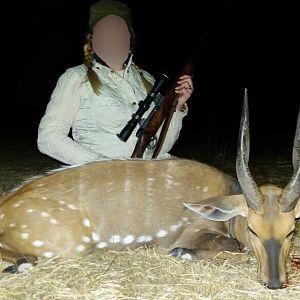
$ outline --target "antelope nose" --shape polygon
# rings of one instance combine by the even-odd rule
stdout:
[[[278,289],[283,288],[283,283],[281,281],[277,280],[270,280],[267,285],[267,288],[272,289]]]

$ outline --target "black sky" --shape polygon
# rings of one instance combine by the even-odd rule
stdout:
[[[134,56],[136,63],[156,76],[163,70],[176,74],[182,68],[199,41],[202,43],[194,76],[195,90],[193,97],[189,101],[189,113],[184,122],[184,127],[179,142],[179,146],[193,147],[214,140],[230,147],[235,147],[237,136],[244,88],[248,88],[249,98],[252,147],[265,149],[265,145],[279,151],[290,150],[292,143],[300,101],[296,89],[296,62],[293,50],[296,43],[294,8],[289,4],[260,1],[181,1],[177,4],[173,1],[159,1],[155,0],[135,1],[124,1],[131,7],[137,42]],[[59,76],[68,68],[82,63],[82,49],[84,37],[88,30],[89,5],[97,1],[85,1],[46,0],[42,1],[26,1],[10,4],[11,21],[3,29],[4,64],[4,78],[1,106],[1,123],[0,137],[3,143],[6,139],[29,137],[35,140],[39,121],[43,115],[53,89]]]

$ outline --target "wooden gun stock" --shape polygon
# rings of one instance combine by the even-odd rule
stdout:
[[[178,96],[175,92],[175,88],[177,84],[178,77],[182,75],[192,75],[194,68],[194,63],[188,62],[185,66],[182,71],[177,78],[176,78],[166,94],[164,99],[160,107],[152,119],[148,123],[144,133],[138,140],[135,147],[133,152],[131,158],[142,158],[145,151],[151,140],[155,135],[162,124],[164,122],[163,128],[162,129],[153,154],[152,158],[157,158],[167,132],[168,127],[177,104],[177,100]]]

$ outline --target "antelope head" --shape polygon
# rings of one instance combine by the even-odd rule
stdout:
[[[228,233],[247,246],[255,253],[258,263],[258,277],[268,288],[275,289],[283,287],[287,280],[285,269],[285,263],[291,243],[292,237],[295,230],[295,219],[300,216],[300,112],[299,112],[293,148],[293,166],[294,172],[292,177],[284,189],[271,185],[257,186],[252,177],[248,166],[250,146],[248,104],[247,91],[245,91],[243,109],[240,127],[236,165],[236,171],[242,194],[225,196],[224,195],[206,199],[199,203],[193,204],[184,203],[184,206],[203,217],[209,220],[216,221],[229,221]]]
[[[240,128],[236,166],[237,176],[247,205],[244,208],[244,214],[247,218],[248,231],[249,241],[256,256],[258,261],[258,275],[264,285],[265,283],[268,288],[274,289],[281,288],[287,281],[285,269],[285,261],[290,247],[293,234],[295,230],[295,218],[300,217],[300,115],[299,111],[293,149],[293,175],[289,182],[284,189],[271,185],[263,186],[258,188],[252,177],[248,166],[250,141],[249,132],[249,118],[247,92],[245,90],[243,110]]]

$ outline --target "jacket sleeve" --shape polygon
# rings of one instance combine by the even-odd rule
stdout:
[[[74,165],[98,159],[98,155],[87,150],[80,145],[68,136],[79,107],[80,101],[79,94],[79,90],[82,80],[79,74],[75,70],[69,69],[61,75],[52,94],[44,115],[40,122],[38,129],[38,134],[37,143],[39,151],[49,156],[66,164]]]

